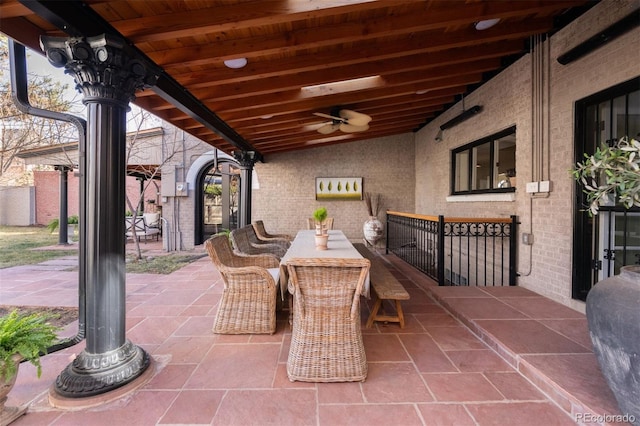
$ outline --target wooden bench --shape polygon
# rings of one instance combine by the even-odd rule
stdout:
[[[375,292],[377,297],[365,327],[369,328],[373,325],[374,321],[393,322],[399,322],[400,328],[404,328],[404,316],[401,304],[401,301],[410,299],[410,295],[401,284],[386,267],[378,256],[370,251],[364,244],[358,243],[353,245],[360,253],[364,257],[370,260],[371,264],[370,273],[370,283]],[[385,313],[378,314],[384,300],[392,301],[395,305],[396,315],[389,315]]]

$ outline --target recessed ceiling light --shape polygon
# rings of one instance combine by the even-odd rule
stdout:
[[[235,59],[225,60],[224,63],[226,67],[233,69],[237,69],[242,68],[247,65],[247,59],[245,58],[237,58]]]
[[[475,23],[474,25],[475,29],[480,31],[488,29],[496,25],[500,20],[500,18],[495,18],[493,19],[483,20]]]

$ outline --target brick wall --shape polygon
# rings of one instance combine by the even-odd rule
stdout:
[[[334,228],[342,230],[352,240],[363,239],[362,226],[368,215],[363,201],[315,201],[315,177],[363,177],[363,191],[383,194],[383,210],[413,211],[415,182],[413,133],[397,136],[335,145],[268,156],[265,162],[256,164],[255,172],[260,188],[253,188],[252,207],[252,220],[264,220],[268,232],[295,234],[298,230],[306,228],[306,221],[317,207],[325,206],[334,221]],[[384,214],[380,214],[380,220],[385,220]]]
[[[574,182],[567,171],[573,166],[574,150],[574,103],[578,100],[639,75],[638,60],[638,47],[640,43],[640,29],[635,29],[584,57],[568,65],[560,65],[555,58],[628,14],[639,5],[636,1],[602,2],[569,26],[552,37],[545,47],[549,52],[548,72],[544,78],[551,82],[549,96],[544,105],[549,118],[545,124],[543,147],[545,152],[541,170],[533,165],[531,55],[526,56],[465,98],[466,108],[478,104],[483,106],[483,111],[476,116],[444,132],[443,142],[435,142],[438,126],[463,111],[460,102],[416,135],[416,213],[464,216],[503,217],[516,213],[521,221],[520,231],[534,234],[533,246],[519,245],[518,284],[579,310],[584,310],[584,304],[571,299],[572,262],[573,200]],[[455,198],[448,198],[452,149],[492,134],[511,125],[517,126],[517,147],[516,158],[518,187],[513,202],[456,202]],[[524,182],[550,179],[553,191],[546,195],[533,197],[524,191]]]
[[[53,219],[59,217],[59,205],[60,175],[58,171],[34,171],[35,201],[36,211],[35,224],[46,225]],[[67,208],[69,216],[78,214],[79,210],[79,179],[74,171],[67,173],[68,183],[68,197]],[[133,203],[137,204],[139,200],[140,186],[139,182],[133,177],[128,177],[126,182],[127,186],[127,194],[129,198]],[[146,200],[151,199],[157,199],[156,194],[157,190],[153,183],[150,183],[145,190],[145,211],[149,212],[154,211],[154,206],[146,204]],[[130,210],[127,206],[126,210]]]

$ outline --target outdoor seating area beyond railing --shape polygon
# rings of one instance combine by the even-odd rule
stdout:
[[[503,218],[447,218],[443,216],[431,216],[387,211],[387,224],[386,253],[391,252],[435,280],[441,285],[462,286],[497,286],[516,285],[517,217]]]

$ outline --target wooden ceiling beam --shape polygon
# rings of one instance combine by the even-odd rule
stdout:
[[[194,33],[203,34],[220,34],[263,26],[287,24],[293,21],[301,21],[343,15],[347,13],[358,13],[388,8],[389,4],[367,0],[356,1],[334,0],[323,0],[319,3],[306,0],[262,0],[226,5],[215,5],[211,7],[162,15],[158,15],[112,22],[115,27],[135,43],[152,42],[192,37]],[[396,1],[399,7],[404,4],[410,5],[423,2],[422,0]]]
[[[176,65],[197,65],[208,62],[214,58],[220,61],[239,57],[254,58],[271,54],[281,54],[306,49],[315,49],[342,43],[349,43],[386,37],[408,35],[412,36],[417,33],[448,34],[444,30],[453,25],[459,26],[466,24],[469,28],[458,32],[472,32],[481,38],[488,33],[507,33],[506,27],[523,26],[533,29],[532,24],[536,25],[535,33],[540,33],[552,27],[550,18],[537,18],[515,23],[505,23],[480,33],[471,25],[481,19],[507,17],[526,16],[530,13],[536,16],[543,16],[540,2],[516,2],[511,5],[493,5],[501,2],[487,2],[482,5],[475,6],[466,4],[464,8],[454,8],[445,2],[433,2],[428,11],[425,7],[421,12],[412,11],[403,15],[394,15],[393,19],[365,18],[359,22],[353,20],[332,25],[317,26],[273,34],[262,34],[258,37],[230,38],[212,36],[217,42],[206,45],[195,45],[190,48],[164,50],[149,52],[150,57],[160,65],[166,68]],[[551,9],[556,10],[560,7],[554,2],[548,2]],[[486,13],[492,7],[496,8],[494,12]],[[138,43],[135,38],[129,37],[134,43]]]
[[[208,103],[209,108],[216,111],[222,116],[226,113],[239,112],[248,113],[252,110],[259,111],[263,108],[271,106],[286,110],[292,110],[292,108],[300,108],[297,110],[305,110],[321,108],[329,108],[336,105],[352,104],[357,102],[388,98],[416,92],[417,90],[426,89],[434,90],[447,88],[464,86],[481,82],[482,76],[479,72],[451,77],[437,78],[431,81],[423,81],[419,83],[401,84],[396,85],[387,84],[382,88],[355,91],[317,97],[306,97],[297,90],[236,100],[228,105],[224,103],[220,104]],[[265,115],[257,113],[252,115],[258,117]]]
[[[364,99],[351,102],[346,102],[341,104],[347,108],[359,110],[365,108],[369,105],[377,106],[384,105],[385,102],[395,103],[397,100],[408,99],[413,96],[421,96],[423,100],[454,96],[463,93],[466,88],[465,84],[470,84],[466,83],[443,88],[436,88],[423,95],[416,95],[414,85],[410,85],[406,88],[396,88],[391,95],[373,99]],[[311,114],[313,110],[328,113],[331,106],[336,105],[327,104],[326,106],[316,105],[312,101],[308,101],[300,105],[292,105],[285,109],[281,108],[277,106],[263,107],[253,110],[247,110],[237,111],[230,113],[220,112],[221,116],[229,123],[236,125],[241,121],[250,120],[257,120],[264,116],[272,115],[277,118],[284,110],[288,114],[300,112],[307,114]]]
[[[338,47],[313,53],[311,56],[306,55],[281,58],[276,61],[267,60],[249,64],[246,70],[237,70],[233,72],[225,67],[212,66],[203,70],[183,72],[176,70],[171,74],[184,85],[192,90],[206,87],[237,83],[250,83],[258,79],[277,78],[308,72],[328,72],[321,81],[343,80],[349,77],[349,71],[361,76],[363,64],[373,67],[377,74],[391,73],[396,69],[410,70],[422,68],[426,64],[436,64],[445,65],[520,53],[524,47],[520,40],[507,40],[479,46],[463,47],[449,50],[441,49],[437,50],[427,45],[414,46],[405,51],[404,40],[397,40],[392,42],[367,43],[356,46],[346,56]],[[340,69],[345,70],[344,75],[330,75]]]
[[[312,140],[318,138],[322,138],[326,136],[316,132],[320,124],[313,126],[308,126],[294,130],[287,134],[281,135],[266,135],[250,138],[252,145],[262,144],[270,142],[277,143],[283,143],[289,141]],[[421,123],[429,116],[428,114],[416,113],[416,114],[404,117],[400,116],[393,117],[389,116],[384,119],[370,123],[370,129],[365,132],[370,134],[390,128],[411,128],[416,127]]]
[[[257,80],[236,85],[221,86],[192,90],[193,95],[204,102],[212,101],[216,103],[244,98],[283,92],[289,90],[298,90],[306,86],[322,81],[332,82],[375,75],[381,75],[383,80],[390,84],[405,84],[413,81],[418,82],[448,76],[454,76],[462,73],[483,72],[498,69],[501,65],[500,58],[490,58],[466,62],[462,64],[457,64],[440,66],[439,63],[428,65],[421,69],[403,70],[402,65],[396,65],[394,72],[386,74],[381,73],[374,67],[358,67],[359,71],[353,70],[351,74],[342,71],[333,75],[324,76],[324,71],[305,73],[279,78],[273,78],[266,80]]]

